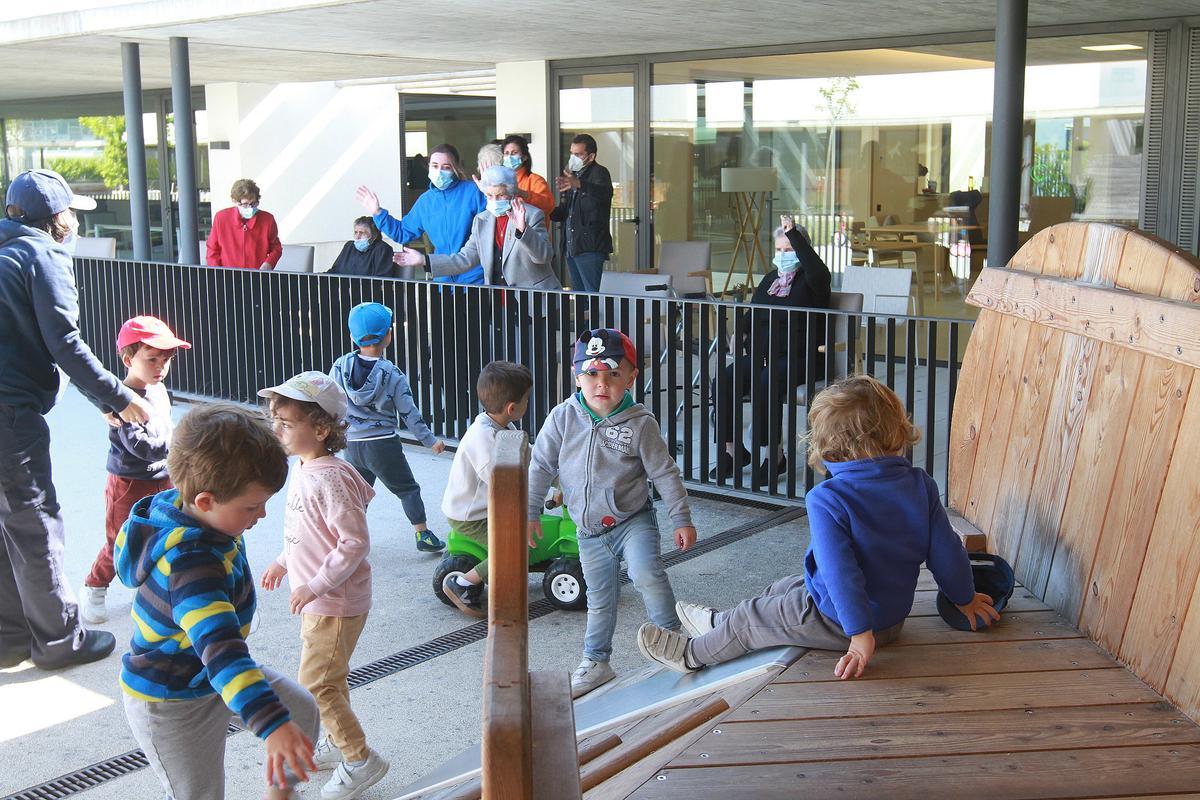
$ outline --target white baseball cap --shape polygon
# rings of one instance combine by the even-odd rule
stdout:
[[[259,390],[257,396],[268,398],[273,394],[304,402],[315,403],[339,422],[345,418],[348,402],[345,392],[327,374],[317,371],[306,371],[292,377],[280,385]]]

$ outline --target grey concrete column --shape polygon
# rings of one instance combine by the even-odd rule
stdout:
[[[130,198],[132,236],[135,260],[146,261],[151,260],[151,248],[147,188],[147,171],[145,155],[145,141],[143,125],[142,84],[141,78],[139,44],[122,42],[123,91]]]
[[[198,213],[198,196],[195,163],[195,143],[194,120],[191,98],[190,64],[187,37],[171,37],[169,42],[172,83],[172,108],[174,121],[176,170],[179,202],[178,220],[179,226],[179,264],[199,264]]]
[[[1018,227],[1021,175],[1021,152],[1023,128],[1023,103],[1028,7],[1028,0],[997,0],[997,10],[989,197],[989,221],[987,263],[993,267],[1005,267],[1018,249]]]

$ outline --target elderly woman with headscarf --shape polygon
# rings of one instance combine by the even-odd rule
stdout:
[[[381,233],[370,216],[362,216],[354,220],[352,240],[346,242],[329,271],[332,274],[338,274],[377,277],[394,277],[396,269],[392,261],[393,250],[382,238]]]
[[[450,276],[460,274],[478,264],[483,266],[485,273],[484,282],[490,285],[537,289],[560,289],[561,285],[552,268],[552,253],[542,212],[519,198],[516,174],[511,168],[500,166],[485,169],[478,184],[486,198],[486,209],[474,217],[469,238],[458,253],[425,255],[405,247],[393,259],[402,266],[424,266],[436,276]]]

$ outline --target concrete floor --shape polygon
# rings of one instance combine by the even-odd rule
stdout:
[[[110,623],[103,626],[118,636],[118,652],[102,662],[57,673],[42,673],[28,663],[0,673],[0,797],[136,748],[125,721],[116,681],[120,655],[129,641],[131,590],[117,584],[109,592]],[[479,739],[483,642],[479,642],[354,690],[352,699],[373,747],[392,762],[388,777],[364,796],[379,799],[396,796],[400,789]],[[438,557],[417,552],[399,501],[384,490],[370,507],[369,518],[373,533],[374,609],[351,666],[362,665],[458,629],[472,622],[433,598],[430,583]],[[106,429],[97,412],[76,392],[70,390],[50,416],[56,482],[67,525],[67,575],[73,587],[79,587],[101,542]],[[802,520],[770,529],[672,568],[669,573],[678,598],[726,606],[759,590],[770,581],[801,568],[808,530]],[[285,592],[259,593],[262,625],[250,641],[251,652],[262,662],[294,676],[299,658],[298,620],[287,613]],[[555,612],[530,623],[530,668],[572,670],[578,661],[584,626],[583,613]],[[227,797],[258,797],[263,787],[262,744],[242,732],[227,741]],[[612,665],[621,673],[644,666],[633,637],[645,614],[636,591],[628,586],[623,593]],[[432,530],[444,534],[447,525],[438,507],[452,459],[415,448],[409,455],[423,486]],[[692,508],[701,539],[771,513],[730,503],[694,498]],[[246,535],[251,563],[260,566],[272,559],[281,546],[283,493],[271,500],[268,516]],[[85,792],[94,800],[162,797],[156,780],[147,769]],[[671,528],[660,516],[664,550],[673,549]],[[540,575],[531,576],[530,598],[541,597]],[[302,794],[319,798],[319,785],[309,784]]]

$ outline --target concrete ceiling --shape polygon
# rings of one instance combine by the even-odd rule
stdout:
[[[780,4],[746,0],[608,0],[597,4],[565,0],[530,0],[517,4],[483,4],[475,0],[443,0],[439,4],[402,0],[161,0],[118,5],[0,22],[0,68],[6,76],[28,75],[29,81],[6,80],[0,87],[0,101],[113,92],[121,90],[120,41],[141,42],[144,88],[165,88],[171,83],[166,39],[185,35],[190,41],[192,82],[197,85],[224,81],[269,82],[337,80],[485,69],[500,61],[577,58],[791,43],[797,44],[992,29],[995,4],[976,0],[909,0],[888,4],[864,0],[818,0]],[[1059,0],[1034,3],[1029,14],[1031,26],[1177,17],[1200,12],[1198,0]],[[990,44],[920,48],[947,61],[990,59]]]

